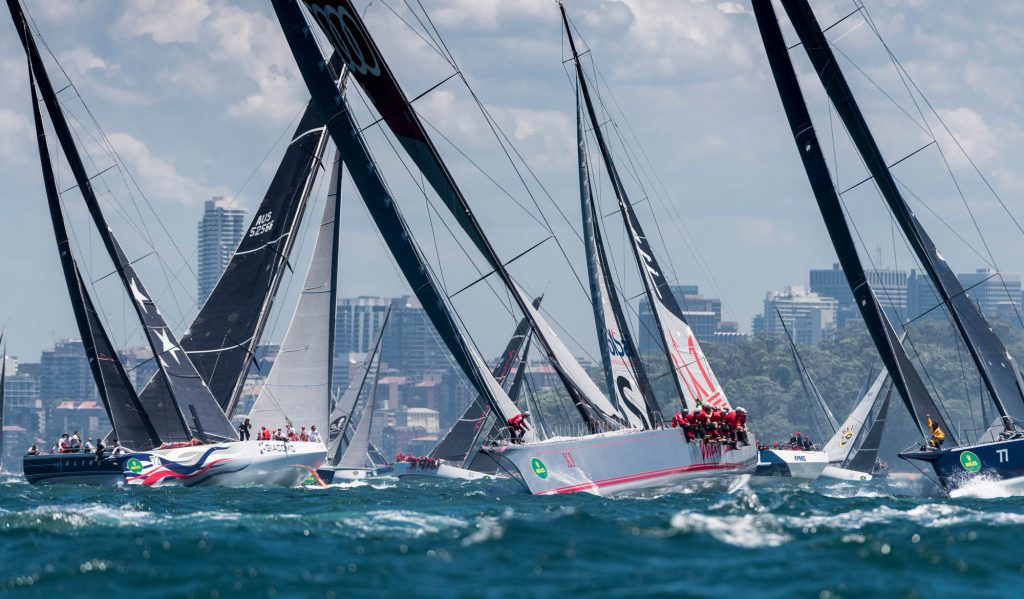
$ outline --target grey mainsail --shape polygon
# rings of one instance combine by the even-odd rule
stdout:
[[[78,187],[106,250],[127,293],[131,296],[132,304],[157,363],[168,403],[175,402],[178,414],[192,416],[185,418],[186,435],[182,436],[177,422],[161,429],[161,421],[153,421],[162,441],[184,441],[197,436],[208,436],[214,439],[238,439],[235,430],[217,404],[206,385],[180,347],[174,335],[115,238],[103,214],[69,127],[26,21],[17,0],[8,0],[9,7],[56,135]]]
[[[957,329],[964,341],[990,396],[1001,416],[1009,415],[1024,421],[1024,391],[1021,387],[1019,370],[1014,360],[982,314],[977,304],[966,291],[905,200],[873,136],[828,42],[820,28],[807,0],[781,0],[783,5],[822,84],[871,176],[913,251],[929,276],[938,295],[948,308]]]
[[[595,430],[620,427],[628,416],[619,412],[603,394],[544,318],[531,306],[529,297],[514,280],[488,239],[467,200],[385,61],[360,16],[349,0],[303,0],[332,45],[345,61],[366,95],[417,167],[501,280],[524,315],[528,318],[540,344],[583,418]]]
[[[954,445],[953,430],[944,419],[923,381],[904,349],[868,281],[820,145],[780,28],[770,0],[753,0],[752,5],[771,69],[789,124],[815,198],[843,270],[862,316],[886,368],[921,434],[926,439],[930,436],[923,421],[929,416],[942,427]]]
[[[645,292],[657,325],[678,395],[688,409],[693,410],[706,403],[714,406],[729,407],[729,402],[689,325],[644,233],[620,178],[608,145],[605,140],[576,47],[564,6],[559,4],[562,19],[573,56],[579,89],[613,189],[619,206],[624,225]]]
[[[581,109],[577,97],[577,137],[581,209],[591,297],[609,397],[617,401],[620,411],[632,414],[648,430],[656,420],[657,404],[653,399],[649,382],[620,303],[604,246],[596,207],[592,194],[587,147]]]
[[[253,426],[258,430],[264,426],[273,430],[288,423],[305,426],[315,425],[322,431],[328,430],[331,395],[333,343],[334,337],[331,321],[335,313],[339,232],[341,166],[339,157],[332,166],[331,190],[326,201],[305,280],[290,323],[273,365],[249,414]]]
[[[322,112],[332,138],[337,145],[362,199],[396,262],[449,351],[476,390],[502,418],[507,419],[518,414],[518,410],[494,379],[476,349],[469,343],[401,214],[386,186],[353,118],[344,97],[333,84],[328,64],[324,60],[296,0],[273,0],[273,5],[292,53],[315,103]]]

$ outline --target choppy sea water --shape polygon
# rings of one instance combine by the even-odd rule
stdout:
[[[609,499],[586,495],[534,497],[522,493],[514,482],[415,482],[391,480],[299,489],[120,489],[78,486],[34,487],[12,477],[0,486],[0,590],[5,596],[146,597],[378,596],[509,597],[565,596],[854,597],[867,594],[890,596],[1019,596],[1024,570],[1024,497],[996,497],[982,489],[972,497],[952,498],[874,481],[865,485],[819,482],[810,487],[758,486],[731,493],[670,491]]]

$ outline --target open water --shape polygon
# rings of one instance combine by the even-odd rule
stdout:
[[[413,482],[390,480],[301,489],[123,489],[80,487],[34,487],[12,478],[0,485],[0,591],[4,596],[95,597],[430,596],[434,597],[659,596],[754,597],[959,596],[1020,596],[1024,569],[1024,498],[994,496],[982,487],[972,496],[953,499],[874,482],[864,485],[816,483],[811,488],[757,487],[732,493],[679,491],[610,499],[586,495],[534,497],[522,493],[514,482]]]

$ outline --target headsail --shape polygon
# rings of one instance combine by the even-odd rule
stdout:
[[[338,468],[362,468],[367,466],[369,445],[375,407],[375,402],[379,378],[379,367],[368,394],[360,420],[353,437],[338,463]],[[382,327],[386,327],[386,318]]]
[[[35,77],[30,67],[30,84],[38,147],[47,201],[61,264],[71,303],[88,362],[102,403],[120,441],[128,447],[147,448],[159,446],[161,441],[149,417],[142,405],[96,311],[75,260],[65,224],[36,91]],[[177,424],[179,433],[185,435],[185,429],[176,408],[169,415],[167,427]]]
[[[473,451],[475,445],[491,414],[489,407],[482,398],[477,396],[429,454],[429,457],[462,463]],[[499,362],[492,371],[492,375],[499,384],[503,386],[507,376],[513,369],[526,339],[530,321],[524,318],[519,323],[502,354]],[[534,300],[535,307],[539,305],[541,297]]]
[[[386,323],[390,317],[391,307],[389,305],[381,326],[365,358],[359,366],[360,373],[351,379],[350,384],[332,410],[329,426],[328,449],[329,463],[335,464],[340,460],[342,453],[342,443],[351,424],[352,417],[357,403],[368,380],[376,380],[378,373],[382,342]]]
[[[856,452],[849,460],[846,466],[847,469],[871,473],[875,465],[880,448],[891,397],[891,388],[886,394],[883,402],[876,416],[863,440],[857,448]]]
[[[560,4],[563,23],[573,56],[580,91],[617,200],[645,292],[663,340],[663,344],[679,397],[684,401],[687,408],[696,409],[704,403],[727,408],[729,403],[711,368],[670,287],[637,218],[618,173],[609,147],[605,140],[580,61],[564,7]]]
[[[332,318],[335,313],[336,300],[338,236],[339,232],[341,167],[339,158],[333,163],[331,192],[327,198],[304,284],[289,326],[271,370],[249,414],[254,427],[276,428],[286,421],[307,426],[314,425],[326,431],[329,425],[333,344]]]
[[[400,269],[416,295],[445,345],[478,393],[484,397],[501,418],[507,419],[517,414],[518,410],[491,375],[485,363],[465,337],[429,267],[416,244],[402,215],[390,194],[353,119],[344,97],[333,84],[329,71],[296,0],[273,0],[273,5],[297,64],[316,104],[322,112],[332,138],[335,142],[369,212]]]
[[[159,375],[163,377],[164,388],[177,406],[178,412],[184,416],[189,432],[186,438],[173,438],[178,430],[161,430],[159,422],[154,422],[163,441],[181,441],[197,436],[208,436],[214,439],[238,439],[235,430],[186,355],[119,244],[106,221],[75,143],[73,135],[64,115],[18,1],[8,0],[8,4],[56,134],[91,217],[126,292],[130,294],[133,305],[159,367]]]
[[[931,416],[943,429],[954,445],[953,430],[942,416],[919,374],[907,355],[867,280],[854,240],[847,223],[809,114],[773,8],[770,0],[753,0],[752,5],[776,84],[799,152],[816,200],[855,300],[884,364],[922,436],[929,436],[923,423],[926,416]]]
[[[857,446],[865,431],[872,411],[881,396],[888,398],[887,388],[888,372],[883,368],[844,422],[838,427],[838,431],[829,440],[824,447],[830,463],[835,464],[845,465]]]
[[[577,98],[577,135],[581,208],[591,296],[609,397],[617,401],[620,411],[632,413],[641,420],[644,428],[652,428],[652,424],[657,420],[654,414],[659,411],[622,308],[611,273],[603,242],[597,209],[592,196],[588,154],[582,116]]]
[[[384,59],[358,13],[349,0],[303,0],[332,45],[342,57],[374,106],[434,190],[507,288],[523,313],[530,321],[537,338],[584,419],[595,429],[618,426],[625,419],[632,426],[640,424],[632,414],[621,414],[603,394],[541,315],[531,306],[529,297],[513,279],[483,231],[465,197]]]
[[[938,295],[946,305],[987,389],[1001,416],[1011,415],[1024,422],[1024,394],[1017,365],[960,282],[903,197],[875,140],[829,45],[819,26],[807,0],[782,0],[783,5],[822,84],[880,192],[918,259],[928,274]]]

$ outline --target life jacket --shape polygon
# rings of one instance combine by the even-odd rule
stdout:
[[[508,419],[507,423],[511,428],[516,429],[522,428],[521,427],[525,417],[521,414],[516,414],[516,415]]]
[[[728,412],[723,418],[723,422],[728,426],[730,430],[735,430],[737,426],[737,422],[738,412]]]
[[[741,412],[735,412],[736,417],[735,418],[735,427],[737,428],[745,426],[747,415]]]

